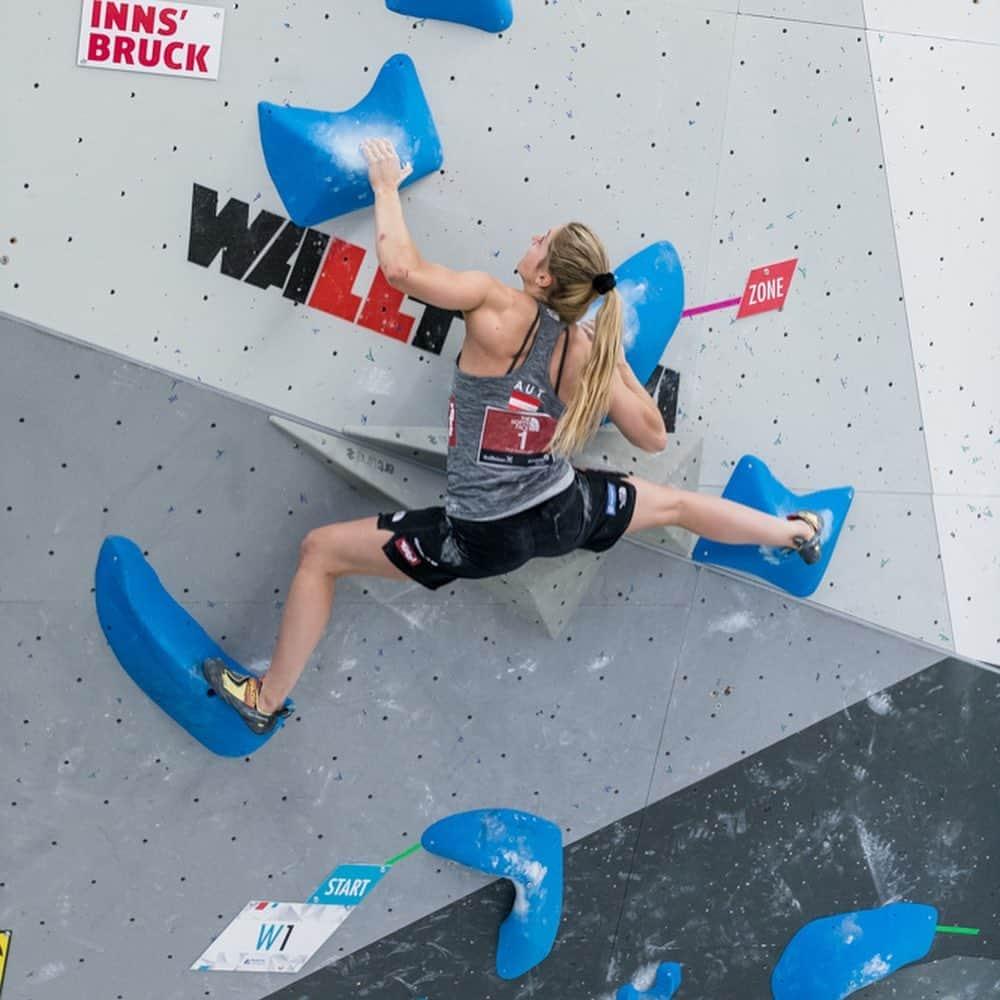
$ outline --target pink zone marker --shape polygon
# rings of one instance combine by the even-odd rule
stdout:
[[[742,302],[742,297],[738,297],[706,305],[685,310],[681,313],[682,318],[693,316],[717,310],[737,306]]]

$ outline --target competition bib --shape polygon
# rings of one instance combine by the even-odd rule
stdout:
[[[554,435],[557,423],[556,418],[541,412],[514,412],[494,407],[487,407],[484,416],[477,460],[479,464],[515,467],[534,467],[552,464],[553,458],[548,449]]]

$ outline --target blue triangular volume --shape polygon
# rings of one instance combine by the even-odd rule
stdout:
[[[692,554],[693,561],[721,566],[754,575],[795,596],[808,597],[818,588],[837,543],[854,495],[853,487],[843,487],[812,493],[796,495],[781,484],[760,459],[747,454],[739,462],[724,490],[723,497],[781,517],[802,509],[814,510],[823,516],[822,556],[819,562],[809,566],[796,554],[754,545],[730,545],[699,538]]]
[[[413,17],[443,20],[463,24],[490,32],[500,32],[506,30],[513,23],[513,9],[511,0],[386,0],[386,6],[391,11]]]
[[[623,301],[623,338],[627,361],[641,384],[646,384],[660,360],[681,318],[684,302],[684,278],[679,256],[673,245],[666,241],[659,241],[634,254],[615,269],[617,290]],[[593,319],[603,301],[601,296],[589,308],[584,318]],[[611,418],[605,418],[604,423],[609,423]]]
[[[923,958],[931,948],[936,932],[938,912],[934,907],[921,904],[900,902],[877,909],[851,912],[814,920],[798,931],[784,951],[772,975],[773,1000],[841,1000],[890,975],[903,966]]]
[[[641,384],[646,384],[660,360],[681,318],[684,302],[684,277],[678,253],[670,242],[660,241],[635,254],[615,269],[617,289],[624,302],[624,338],[626,349],[626,358]]]
[[[483,809],[452,815],[435,823],[424,832],[421,843],[426,850],[486,873],[511,879],[515,883],[516,897],[512,911],[500,927],[496,963],[497,972],[503,979],[513,979],[523,975],[547,957],[556,939],[562,908],[563,886],[563,855],[560,827],[542,817],[509,809]]]
[[[136,544],[124,537],[109,536],[102,545],[95,576],[97,612],[102,629],[119,662],[138,686],[157,704],[196,739],[217,755],[235,757],[249,755],[266,743],[275,730],[264,736],[254,734],[233,710],[212,693],[200,669],[204,659],[219,658],[239,674],[247,671],[226,655],[193,618],[172,599]]]
[[[443,161],[441,142],[412,60],[405,54],[395,54],[385,63],[367,96],[353,108],[338,113],[259,102],[258,113],[262,146],[268,170],[290,218],[297,226],[311,226],[375,203],[369,180],[366,161],[360,147],[363,139],[383,137],[392,141],[403,162],[412,164],[413,171],[403,186],[439,169]]]

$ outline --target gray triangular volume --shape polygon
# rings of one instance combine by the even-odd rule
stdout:
[[[365,441],[384,449],[419,462],[424,462],[442,470],[445,469],[447,457],[447,431],[441,427],[406,427],[353,425],[342,427],[342,433],[360,441]]]
[[[275,426],[308,449],[354,484],[373,491],[390,500],[390,506],[396,509],[416,509],[443,504],[446,482],[441,472],[393,453],[341,436],[317,431],[281,418],[271,416],[270,420]]]
[[[493,595],[511,606],[528,621],[541,623],[552,638],[557,637],[575,613],[598,571],[601,557],[593,553],[578,551],[562,557],[533,560],[511,574],[478,581]]]

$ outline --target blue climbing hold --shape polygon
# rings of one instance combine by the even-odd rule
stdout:
[[[724,491],[723,497],[781,517],[805,508],[821,514],[824,522],[820,560],[810,566],[791,551],[751,545],[731,545],[699,538],[691,555],[694,561],[730,568],[757,576],[795,596],[807,597],[818,588],[837,543],[854,495],[853,487],[844,487],[798,495],[791,492],[779,482],[761,460],[751,455],[745,455],[734,470]]]
[[[623,336],[627,360],[640,383],[645,384],[659,362],[681,318],[684,301],[684,276],[677,251],[670,242],[662,241],[650,245],[629,258],[615,269],[617,289],[624,302],[624,329]],[[584,319],[593,319],[604,297],[594,301]]]
[[[267,168],[291,220],[300,227],[313,225],[373,204],[375,197],[368,181],[367,166],[360,144],[367,138],[385,137],[392,141],[402,161],[412,164],[413,172],[403,183],[403,187],[440,168],[443,160],[440,140],[412,60],[405,54],[395,54],[385,63],[367,96],[353,108],[340,112],[319,111],[260,102],[258,106],[260,134]]]
[[[563,859],[561,833],[558,826],[539,816],[508,809],[483,809],[453,815],[436,822],[423,833],[421,843],[426,850],[483,872],[511,879],[514,883],[516,895],[512,911],[500,927],[496,964],[498,974],[505,979],[514,979],[528,972],[548,955],[555,941],[562,910],[563,880]]]
[[[245,673],[242,667],[226,655],[193,618],[172,599],[137,546],[125,537],[109,536],[102,545],[95,576],[97,613],[102,629],[120,663],[138,686],[183,728],[215,754],[234,757],[245,756],[260,748],[274,732],[261,736],[252,733],[234,711],[212,693],[200,669],[205,658],[221,658],[234,670]]]
[[[938,915],[934,907],[911,903],[894,903],[878,909],[852,912],[814,920],[798,931],[786,948],[773,972],[771,984],[774,1000],[840,1000],[888,976],[903,966],[924,957],[931,947],[936,930]]]
[[[682,975],[681,966],[677,963],[662,963],[657,970],[653,985],[642,993],[634,985],[628,985],[619,989],[616,995],[616,1000],[670,1000],[681,984]]]
[[[513,23],[513,9],[511,0],[386,0],[386,6],[390,11],[414,17],[442,20],[463,24],[490,32],[500,32],[505,30]]]

